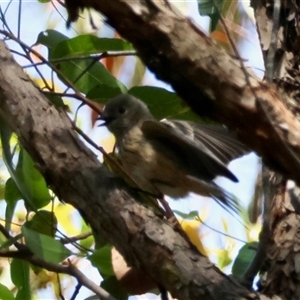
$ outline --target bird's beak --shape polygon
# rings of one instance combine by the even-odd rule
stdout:
[[[99,123],[98,127],[107,126],[112,120],[113,122],[113,118],[107,117],[103,115],[101,117],[100,115],[97,119],[97,120],[102,121],[104,122],[100,124]]]

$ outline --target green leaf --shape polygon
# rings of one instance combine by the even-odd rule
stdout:
[[[115,276],[110,276],[101,282],[101,287],[103,288],[110,294],[114,297],[119,300],[127,300],[129,296],[129,295],[126,291],[121,285]]]
[[[34,167],[34,164],[30,156],[25,149],[21,148],[21,149],[17,166],[17,172],[22,189],[26,192],[26,194],[30,201],[24,198],[27,209],[32,210],[36,210],[47,205],[50,202],[51,198],[48,188],[44,179],[40,172]]]
[[[22,196],[17,186],[11,177],[6,181],[5,188],[5,194],[4,196],[7,203],[10,203],[15,204],[18,200],[22,199]]]
[[[12,135],[12,131],[11,130],[4,121],[0,118],[0,133],[2,148],[2,152],[3,160],[13,180],[22,196],[22,197],[27,203],[31,203],[32,208],[33,206],[31,200],[27,191],[24,187],[23,180],[19,175],[14,165],[12,160],[13,158],[13,154],[11,150],[11,146],[10,143]],[[5,223],[8,229],[10,225],[9,220],[9,214],[11,214],[12,207],[10,207],[8,213],[8,221]]]
[[[72,82],[80,91],[84,93],[88,93],[91,89],[98,85],[102,84],[119,89],[121,94],[122,91],[126,91],[126,87],[119,81],[109,73],[102,63],[91,58],[84,59],[63,61],[65,62],[54,63],[55,66],[60,70],[60,74],[64,76],[59,78],[63,81],[65,77]]]
[[[57,225],[57,220],[55,214],[52,212],[44,210],[39,210],[32,218],[30,221],[25,222],[25,226],[30,229],[39,233],[49,236],[54,237],[56,231]]]
[[[198,9],[201,16],[209,16],[211,19],[211,31],[214,31],[217,25],[220,18],[220,13],[218,13],[222,11],[222,8],[224,0],[215,0],[217,1],[209,0],[198,0]],[[217,9],[216,7],[217,5]]]
[[[71,251],[66,248],[63,244],[53,238],[46,235],[41,234],[22,225],[22,232],[25,238],[26,244],[35,255],[40,258],[45,260],[56,264],[59,263],[71,255]]]
[[[68,110],[68,106],[64,104],[62,97],[59,96],[54,94],[45,93],[44,95],[48,98],[49,101],[55,105],[55,107],[60,108],[64,108],[62,109]]]
[[[21,234],[19,234],[9,239],[5,239],[1,240],[1,245],[0,250],[7,249],[20,239],[24,236]],[[0,238],[2,239],[2,237]]]
[[[82,35],[60,42],[56,47],[54,53],[54,57],[71,57],[83,55],[86,55],[102,53],[108,51],[121,51],[134,50],[131,44],[127,42],[120,39],[108,38],[100,38],[93,35]]]
[[[134,87],[129,90],[128,93],[142,100],[148,107],[155,118],[158,119],[169,118],[186,120],[197,121],[201,120],[198,116],[191,111],[190,107],[186,105],[180,97],[175,93],[162,88],[160,88],[149,86],[140,86],[138,87]]]
[[[5,229],[10,230],[11,223],[16,205],[18,201],[18,200],[22,199],[22,196],[16,184],[12,178],[10,177],[6,182],[5,187],[5,191],[4,198],[7,204],[6,210],[5,213]]]
[[[189,219],[193,220],[197,217],[199,216],[199,211],[191,211],[191,212],[187,214],[177,210],[173,210],[173,212],[180,216],[181,218],[185,219]]]
[[[15,300],[15,298],[13,294],[7,287],[0,283],[0,299],[7,300]]]
[[[66,61],[57,62],[52,64],[61,72],[58,75],[61,80],[65,83],[65,78],[72,82],[80,91],[86,94],[94,87],[102,84],[120,89],[120,93],[126,91],[126,87],[119,81],[109,73],[107,69],[96,59],[91,58],[89,55],[93,46],[92,39],[91,37],[85,37],[81,39],[88,39],[91,41],[85,46],[78,43],[82,37],[71,39],[53,30],[48,30],[39,34],[37,42],[47,46],[49,51],[49,60],[60,59],[65,58],[83,53],[87,51],[87,57],[80,59],[66,59]],[[130,44],[122,41],[120,42],[113,41],[110,46],[111,49],[128,48]],[[106,41],[102,48],[108,48],[110,42]],[[95,48],[100,48],[99,43],[100,45],[99,39],[95,37],[97,41]],[[74,55],[73,51],[77,51]]]
[[[24,200],[27,207],[31,209],[31,210],[35,210],[48,204],[51,200],[49,192],[44,179],[41,175],[35,168],[33,163],[30,157],[27,152],[23,149],[20,150],[18,162],[16,169],[12,161],[13,157],[10,147],[10,141],[12,136],[12,132],[2,120],[0,120],[0,128],[2,148],[3,160],[9,172],[14,183],[10,182],[9,183],[9,192],[7,197],[14,197],[10,203],[10,206],[7,211],[7,215],[8,219],[6,224],[9,228],[9,223],[13,209],[13,201],[18,197],[16,190],[17,189]],[[16,195],[11,195],[12,189]],[[15,183],[15,186],[18,188],[13,188]]]
[[[101,275],[104,275],[109,276],[114,275],[114,273],[111,260],[111,245],[107,245],[97,250],[91,255],[87,257],[95,267],[100,271]]]
[[[86,97],[98,103],[102,103],[102,104],[106,103],[109,99],[114,97],[122,93],[122,92],[119,87],[113,87],[103,84],[98,84],[87,93]]]
[[[27,261],[18,259],[13,259],[10,267],[11,277],[12,281],[18,289],[17,295],[16,295],[15,299],[18,300],[25,300],[23,299],[29,300],[31,299],[30,286],[30,284],[29,263]]]
[[[258,242],[253,242],[245,244],[240,250],[233,264],[232,269],[232,275],[239,279],[243,276],[248,267],[252,261],[257,252]]]

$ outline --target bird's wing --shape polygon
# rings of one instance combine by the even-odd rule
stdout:
[[[162,122],[174,127],[180,132],[184,134],[188,134],[191,138],[200,143],[199,146],[208,151],[226,165],[233,160],[244,155],[250,151],[247,147],[234,138],[228,131],[225,127],[214,125],[202,124],[191,122],[182,121],[176,120],[163,120]]]
[[[220,175],[228,178],[234,181],[238,181],[232,172],[227,169],[226,165],[205,146],[199,141],[192,138],[192,133],[193,131],[190,125],[179,129],[177,128],[183,124],[178,125],[170,121],[164,122],[160,122],[153,120],[148,120],[143,122],[141,130],[142,129],[144,136],[156,146],[158,151],[163,151],[164,148],[166,153],[173,153],[173,157],[178,158],[177,163],[190,175],[202,180],[206,180],[209,181]]]

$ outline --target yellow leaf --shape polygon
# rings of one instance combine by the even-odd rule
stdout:
[[[72,236],[80,234],[81,232],[80,228],[77,227],[74,223],[72,219],[72,213],[76,211],[73,206],[66,204],[60,204],[55,207],[54,211],[59,223],[63,228],[68,236]]]
[[[201,236],[199,234],[199,230],[198,232],[199,226],[199,221],[193,220],[181,220],[180,223],[183,229],[186,233],[190,239],[191,241],[197,248],[200,252],[202,254],[206,256],[207,256],[207,252],[204,247],[201,240]]]

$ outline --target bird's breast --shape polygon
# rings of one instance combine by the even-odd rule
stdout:
[[[143,138],[143,135],[140,129],[138,128],[132,130],[126,135],[124,137],[121,142],[118,146],[119,150],[119,156],[123,166],[125,170],[129,172],[133,176],[141,176],[148,178],[152,172],[152,163],[156,161],[156,154],[152,146],[147,140]]]

